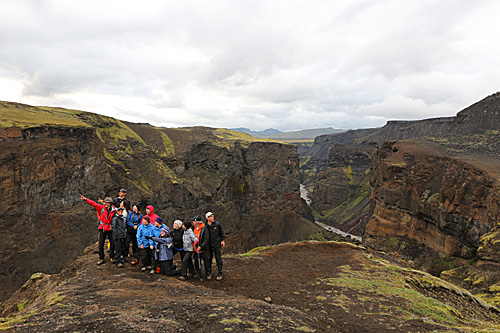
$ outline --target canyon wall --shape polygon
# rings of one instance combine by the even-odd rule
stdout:
[[[436,135],[445,131],[451,127],[453,120],[452,116],[414,121],[390,121],[382,128],[352,130],[343,133],[320,136],[316,138],[312,147],[301,154],[302,162],[303,181],[310,193],[314,215],[320,221],[357,235],[363,235],[368,219],[370,186],[369,182],[370,164],[373,155],[377,149],[382,147],[383,142],[387,140],[399,140]]]
[[[115,197],[122,186],[128,189],[127,198],[144,208],[148,204],[154,205],[156,213],[165,219],[170,226],[174,219],[189,220],[208,211],[213,212],[227,234],[226,251],[237,252],[248,250],[256,246],[316,237],[322,238],[323,231],[314,224],[308,207],[300,197],[299,189],[300,181],[299,157],[295,147],[270,140],[257,140],[247,135],[227,130],[198,127],[177,129],[158,128],[145,124],[133,124],[86,112],[53,108],[40,108],[14,103],[0,102],[0,116],[5,119],[0,128],[0,193],[3,203],[0,208],[2,237],[0,241],[0,283],[5,286],[0,295],[2,300],[15,290],[34,272],[55,273],[77,257],[85,247],[97,240],[97,225],[96,210],[80,200],[80,193],[94,200],[108,196]]]

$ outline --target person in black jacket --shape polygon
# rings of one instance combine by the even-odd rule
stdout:
[[[172,246],[173,254],[174,257],[176,253],[179,253],[182,261],[184,255],[183,242],[183,238],[184,230],[182,227],[182,221],[176,219],[173,223],[173,228],[171,232],[171,235],[173,239],[173,248]]]
[[[122,257],[123,245],[125,241],[127,231],[126,230],[126,225],[125,218],[123,215],[123,207],[117,207],[117,213],[113,216],[111,224],[111,228],[115,246],[116,251],[115,254],[115,264],[117,264],[117,267],[122,268],[123,266]]]
[[[127,192],[126,189],[120,189],[118,196],[114,199],[113,200],[113,205],[116,207],[120,207],[121,202],[124,201],[128,201],[128,202],[130,206],[130,202],[126,197]]]
[[[221,248],[225,246],[225,235],[219,222],[215,221],[215,218],[212,212],[206,212],[207,223],[206,227],[209,235],[209,271],[206,272],[207,280],[211,280],[211,273],[212,269],[211,265],[214,255],[218,269],[218,274],[216,279],[220,281],[223,277],[223,262],[221,254]]]

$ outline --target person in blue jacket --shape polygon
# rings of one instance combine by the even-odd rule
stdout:
[[[138,258],[139,258],[138,251],[137,237],[136,236],[138,227],[141,223],[143,217],[139,210],[137,203],[133,207],[132,212],[127,213],[126,222],[127,233],[125,243],[126,254],[125,252],[123,256],[128,256],[130,243],[132,242],[132,254],[135,258],[135,260],[131,262],[132,266],[139,263]]]
[[[153,227],[150,223],[150,219],[149,216],[143,216],[142,224],[138,227],[137,232],[137,239],[141,261],[142,266],[141,271],[151,270],[151,261],[153,253],[154,245],[153,241],[145,237],[153,237]]]
[[[181,271],[173,267],[173,254],[172,249],[173,243],[173,239],[171,236],[170,231],[168,227],[163,227],[160,232],[160,237],[151,237],[152,240],[157,243],[157,247],[160,251],[155,252],[156,260],[159,264],[160,270],[160,274],[164,274],[168,276],[178,275]]]
[[[168,227],[164,224],[163,225],[163,220],[161,217],[157,217],[154,222],[153,231],[153,236],[157,238],[161,236],[160,235],[162,228]],[[157,270],[157,267],[159,267],[159,263],[156,260],[156,254],[159,250],[158,246],[156,241],[153,241],[154,251],[152,258],[152,267],[149,273],[153,275]]]

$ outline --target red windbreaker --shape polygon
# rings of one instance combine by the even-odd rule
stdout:
[[[98,229],[104,229],[102,230],[107,231],[111,230],[111,222],[113,217],[116,212],[116,210],[114,206],[112,204],[109,213],[105,206],[97,203],[89,199],[86,199],[86,202],[91,205],[96,209],[99,216],[99,219],[100,223],[98,227]]]
[[[145,214],[150,217],[150,223],[154,226],[156,217],[157,219],[158,215],[154,214],[154,207],[151,205],[145,206],[150,210],[150,214]],[[142,220],[141,223],[142,225]]]

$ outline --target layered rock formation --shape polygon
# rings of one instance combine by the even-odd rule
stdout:
[[[363,234],[367,220],[370,188],[368,179],[371,159],[375,151],[387,140],[398,140],[436,135],[450,128],[453,118],[436,118],[417,121],[390,121],[382,128],[354,130],[343,133],[321,136],[316,138],[312,147],[306,152],[301,154],[303,161],[301,168],[304,175],[304,182],[311,193],[312,205],[316,217],[323,222],[358,235]]]
[[[298,155],[294,146],[255,139],[247,135],[227,130],[206,128],[188,128],[176,129],[156,128],[147,124],[133,124],[85,112],[52,108],[40,108],[14,103],[0,102],[0,117],[4,120],[0,129],[0,193],[4,203],[0,209],[2,220],[1,231],[4,236],[0,241],[0,281],[6,287],[1,289],[0,300],[16,289],[35,271],[55,273],[76,257],[83,249],[97,238],[97,222],[95,210],[79,200],[80,193],[92,199],[116,196],[119,188],[128,188],[127,196],[142,207],[152,203],[156,208],[155,212],[171,224],[174,219],[186,220],[212,210],[228,235],[226,251],[243,251],[258,245],[321,236],[321,229],[306,219],[310,214],[307,205],[300,199],[299,190],[300,176]]]
[[[388,239],[395,238],[401,243],[406,242],[395,249],[416,259],[417,265],[437,273],[445,267],[433,267],[440,262],[428,259],[429,251],[422,252],[416,251],[419,246],[427,248],[450,259],[458,259],[469,260],[475,257],[481,236],[488,232],[496,223],[500,214],[500,206],[499,185],[496,179],[484,171],[484,166],[479,163],[457,158],[449,155],[441,148],[431,144],[420,142],[388,142],[375,154],[372,164],[371,183],[372,189],[370,218],[366,231],[366,241],[374,246],[387,248]]]
[[[442,276],[473,291],[494,304],[500,304],[499,292],[500,276],[497,272],[500,265],[500,234],[498,224],[500,216],[500,147],[494,144],[498,139],[500,115],[500,94],[494,94],[458,113],[449,131],[420,141],[387,142],[381,150],[376,153],[372,164],[371,183],[373,187],[370,217],[365,236],[366,243],[381,249],[396,251],[408,258],[414,259],[417,266],[435,274],[443,272]]]

